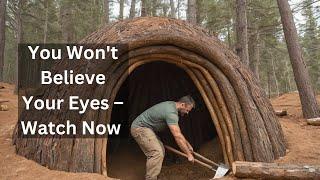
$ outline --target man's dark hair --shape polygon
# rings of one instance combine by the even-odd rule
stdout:
[[[179,99],[178,102],[185,103],[193,106],[194,109],[195,107],[195,102],[193,98],[189,95],[185,96],[184,96]]]

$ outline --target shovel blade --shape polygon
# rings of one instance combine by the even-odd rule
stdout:
[[[226,175],[229,170],[229,169],[222,166],[218,166],[217,171],[216,169],[215,177],[214,175],[213,179],[220,178]]]

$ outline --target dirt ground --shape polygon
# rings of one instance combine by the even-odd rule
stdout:
[[[303,117],[300,102],[299,96],[297,92],[285,94],[271,100],[273,106],[275,110],[287,110],[288,115],[279,119],[284,133],[287,145],[288,150],[286,156],[276,161],[276,162],[283,163],[308,164],[313,165],[320,164],[320,126],[312,126],[308,125]],[[318,94],[317,99],[320,103],[320,97]]]
[[[0,83],[0,85],[6,88],[0,90],[0,99],[9,100],[9,102],[4,104],[8,105],[9,111],[0,111],[0,179],[105,179],[107,178],[99,174],[83,173],[70,173],[59,171],[51,170],[23,157],[16,155],[11,138],[12,132],[17,119],[18,112],[17,108],[17,96],[13,94],[13,86],[5,83]],[[275,162],[285,163],[306,164],[320,164],[320,127],[313,126],[309,126],[302,117],[301,107],[300,106],[299,97],[297,93],[289,93],[272,99],[272,104],[276,110],[284,109],[288,111],[288,115],[280,119],[281,124],[284,132],[288,149],[286,156],[279,159]],[[145,158],[139,149],[131,147],[131,151],[125,151],[129,147],[122,147],[123,152],[117,152],[117,154],[109,159],[110,166],[108,170],[109,176],[125,179],[134,180],[142,179],[143,177]],[[201,167],[189,163],[184,160],[180,160],[179,163],[170,163],[165,161],[160,175],[160,179],[166,180],[175,179],[198,179],[208,179],[213,177],[213,173]],[[222,153],[221,148],[217,147],[218,139],[214,139],[200,147],[199,153],[217,161],[221,161]],[[127,143],[119,146],[130,146],[130,143]],[[320,102],[320,95],[318,99]]]
[[[140,149],[135,142],[129,141],[124,140],[124,143],[120,143],[118,150],[115,153],[111,154],[108,153],[108,175],[111,177],[116,177],[121,179],[132,180],[138,180],[143,179],[145,170],[145,165],[146,159],[143,153]],[[164,180],[184,180],[188,179],[192,180],[197,179],[209,179],[215,175],[212,171],[197,165],[190,164],[188,161],[182,158],[177,158],[171,153],[167,151],[166,157],[165,157],[161,173],[159,179]],[[223,162],[223,153],[217,138],[216,138],[202,145],[197,152],[216,162]]]

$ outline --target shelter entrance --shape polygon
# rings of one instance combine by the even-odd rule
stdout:
[[[109,136],[107,146],[107,164],[108,176],[123,179],[142,179],[144,176],[146,159],[139,147],[130,134],[130,126],[133,120],[141,113],[153,105],[163,101],[171,100],[174,101],[185,95],[191,95],[194,99],[196,103],[196,108],[191,111],[188,116],[180,117],[179,124],[185,137],[192,145],[194,150],[201,153],[215,161],[219,162],[223,162],[223,155],[219,139],[216,133],[216,130],[208,110],[202,98],[200,93],[187,73],[182,69],[172,64],[160,61],[156,61],[142,65],[135,69],[127,78],[121,86],[116,96],[115,101],[123,101],[124,105],[114,105],[112,111],[110,124],[121,124],[120,134],[116,136]],[[166,166],[179,166],[188,163],[167,151],[163,165],[163,173]],[[178,148],[169,130],[159,134],[163,143]],[[170,172],[173,173],[172,168],[170,168]],[[210,172],[210,178],[213,172]]]

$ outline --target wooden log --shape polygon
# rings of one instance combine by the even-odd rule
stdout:
[[[192,70],[196,72],[195,73],[193,72],[197,77],[199,82],[203,86],[206,93],[210,100],[214,110],[216,113],[218,118],[217,120],[219,121],[222,131],[224,135],[224,140],[225,138],[227,149],[226,147],[230,165],[234,160],[234,155],[232,154],[236,154],[235,151],[236,151],[233,145],[235,144],[234,141],[234,136],[233,131],[228,131],[227,123],[223,116],[220,108],[219,108],[216,96],[215,97],[212,90],[211,92],[209,88],[208,90],[208,83],[203,75],[195,70]]]
[[[316,118],[307,119],[307,123],[310,125],[316,126],[320,126],[320,117]]]
[[[5,103],[10,101],[8,100],[4,100],[0,99],[0,104]]]
[[[191,62],[187,60],[184,60],[184,63],[199,70],[199,72],[197,72],[199,78],[202,80],[206,79],[212,89],[212,91],[217,99],[217,102],[223,116],[225,122],[228,128],[227,128],[230,135],[235,157],[234,161],[235,160],[241,161],[244,160],[243,150],[240,138],[241,138],[240,131],[241,133],[241,127],[239,131],[238,118],[242,115],[238,114],[240,116],[239,117],[235,116],[231,116],[231,112],[233,112],[237,111],[230,106],[229,105],[227,109],[227,104],[224,102],[229,102],[227,101],[233,98],[225,98],[223,95],[230,93],[230,90],[234,88],[231,87],[227,88],[225,86],[221,87],[220,88],[217,83],[219,80],[221,85],[222,84],[227,85],[226,79],[223,79],[222,74],[219,74],[220,69],[214,69],[214,74],[210,74],[209,71],[203,68],[197,64]],[[246,143],[246,149],[251,149],[251,147],[249,147]],[[206,90],[207,93],[211,90]],[[233,105],[234,104],[236,100],[233,101]],[[232,109],[232,111],[229,110],[228,108]],[[200,73],[201,70],[202,75],[198,73]],[[175,55],[171,55],[169,56],[173,56]],[[215,77],[216,79],[212,78]],[[220,82],[223,81],[223,83]],[[225,93],[220,93],[223,92]]]
[[[222,97],[220,90],[217,85],[215,80],[214,80],[210,74],[205,74],[206,70],[200,67],[197,68],[199,68],[198,72],[196,69],[194,70],[198,77],[202,81],[206,81],[210,85],[212,89],[211,90],[214,94],[214,98],[210,98],[215,101],[216,106],[215,107],[218,114],[221,114],[219,118],[222,122],[221,121],[222,126],[226,126],[227,127],[222,127],[229,133],[224,133],[228,136],[230,136],[231,143],[233,148],[233,154],[236,155],[232,160],[244,160],[243,157],[243,151],[240,138],[239,132],[239,128],[235,129],[233,128],[233,124],[231,119],[230,114],[226,107],[224,103],[224,99]],[[205,92],[210,92],[210,90],[205,90],[207,91]]]
[[[287,111],[285,110],[275,110],[275,114],[278,116],[283,117],[281,116],[286,116],[287,115]]]
[[[219,135],[219,139],[224,141],[224,144],[226,153],[227,153],[227,157],[228,161],[225,162],[229,164],[234,159],[233,157],[231,144],[230,137],[225,134],[228,134],[226,126],[221,120],[222,120],[222,117],[221,112],[219,112],[217,111],[218,107],[217,108],[216,100],[212,95],[212,93],[205,93],[204,87],[203,87],[201,83],[197,78],[195,74],[190,70],[186,70],[187,72],[194,81],[194,82],[199,89],[200,92],[203,92],[204,96],[203,97],[207,105],[207,107],[210,107],[209,111],[211,114],[215,114],[215,117],[213,118],[213,122],[214,120],[218,126],[215,130],[220,129],[223,134],[221,139]],[[209,105],[211,102],[211,106]]]
[[[235,161],[232,165],[233,174],[237,177],[240,178],[248,178],[271,179],[319,179],[320,177],[320,166],[303,165],[287,164],[272,163],[254,162]]]

